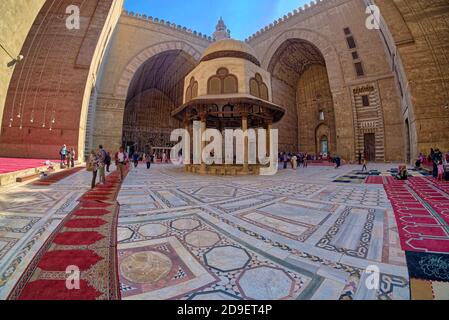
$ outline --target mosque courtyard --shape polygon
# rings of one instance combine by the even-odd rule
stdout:
[[[397,166],[390,164],[372,164],[371,178],[361,174],[359,166],[348,165],[338,169],[328,166],[281,170],[273,177],[209,177],[185,173],[182,168],[170,165],[153,165],[150,171],[142,166],[131,170],[122,185],[117,180],[114,173],[108,177],[108,185],[88,192],[91,173],[81,170],[59,181],[45,185],[33,182],[0,188],[0,299],[57,299],[93,297],[103,299],[160,300],[170,299],[245,300],[311,299],[316,300],[354,299],[359,300],[389,299],[402,300],[426,298],[447,299],[449,291],[447,275],[441,260],[447,257],[440,254],[448,251],[449,232],[447,211],[439,210],[449,203],[448,184],[434,184],[423,172],[412,171],[408,182],[396,182],[389,170]],[[66,283],[67,264],[75,265],[81,272],[81,288],[74,297],[72,292],[62,293],[58,288]],[[109,186],[115,191],[108,195]],[[438,269],[434,261],[440,261]]]

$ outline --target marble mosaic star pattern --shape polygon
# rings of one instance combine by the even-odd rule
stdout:
[[[156,166],[149,171],[143,168],[131,171],[122,187],[118,200],[121,205],[118,233],[119,274],[123,299],[250,299],[409,299],[409,280],[404,253],[401,249],[397,228],[392,209],[382,186],[358,184],[352,185],[332,183],[338,177],[355,169],[349,166],[342,170],[316,167],[295,171],[280,171],[275,177],[203,177],[184,173],[181,168]],[[365,284],[367,274],[363,271],[372,264],[380,268],[380,289],[368,290]]]

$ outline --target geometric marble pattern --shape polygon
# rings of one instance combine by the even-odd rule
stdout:
[[[358,166],[345,166],[339,170],[329,167],[316,167],[281,170],[273,177],[213,177],[188,174],[181,168],[169,165],[154,165],[149,171],[144,168],[132,169],[123,183],[117,198],[120,208],[117,232],[117,254],[121,296],[129,300],[162,299],[197,300],[288,299],[336,300],[341,299],[377,299],[410,300],[410,282],[404,252],[401,248],[397,226],[392,207],[382,186],[363,184],[341,184],[332,182],[343,174],[357,170]],[[8,190],[0,189],[0,299],[6,298],[36,253],[53,231],[78,203],[78,199],[89,188],[91,172],[81,171],[50,186],[19,185]],[[381,272],[379,288],[371,291],[365,285],[367,275],[365,269],[372,265],[378,266]],[[434,290],[444,290],[444,286],[435,282]],[[390,167],[379,165],[380,173]]]
[[[149,170],[139,168],[131,171],[122,186],[118,199],[123,202],[119,218],[119,231],[123,236],[119,238],[119,264],[122,295],[124,299],[179,299],[183,300],[286,299],[410,299],[409,281],[404,252],[401,248],[393,211],[385,192],[381,186],[360,184],[352,185],[332,183],[343,170],[353,171],[355,166],[347,166],[337,172],[331,167],[312,167],[305,170],[280,170],[274,177],[212,177],[187,174],[181,168],[169,166],[154,166]],[[372,291],[365,286],[366,268],[373,264],[379,266],[381,272],[379,288]],[[127,266],[138,264],[145,282],[130,278]],[[158,265],[150,272],[145,271],[151,265]],[[139,206],[139,210],[128,210],[133,205]],[[135,262],[140,256],[141,262]]]

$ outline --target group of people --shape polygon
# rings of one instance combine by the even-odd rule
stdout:
[[[333,157],[329,157],[328,155],[319,154],[321,155],[312,156],[307,153],[290,153],[284,152],[278,154],[278,159],[280,163],[283,163],[283,168],[286,169],[288,168],[288,163],[290,163],[292,169],[296,170],[297,168],[302,166],[307,169],[309,161],[321,160],[325,160],[335,164],[336,169],[340,168],[342,163],[341,158],[337,155]]]
[[[106,151],[102,145],[100,145],[98,151],[92,150],[87,161],[87,170],[93,172],[91,188],[95,188],[98,175],[101,183],[106,184],[106,173],[110,172],[110,168],[112,161],[111,153]],[[143,153],[133,152],[130,156],[121,146],[114,156],[115,164],[122,180],[124,180],[125,170],[129,168],[131,162],[136,169],[141,161],[146,163],[147,169],[151,169],[151,165],[155,160],[155,153]]]
[[[75,167],[76,153],[75,149],[73,147],[69,150],[65,144],[64,144],[60,150],[59,155],[60,153],[60,165],[61,169],[68,168],[73,168]]]
[[[139,164],[140,161],[146,164],[147,169],[149,169],[151,168],[151,164],[154,163],[155,159],[155,154],[153,153],[142,153],[134,152],[131,157],[135,168],[137,168]]]
[[[112,160],[111,158],[111,154],[104,149],[101,144],[98,151],[92,150],[90,153],[87,163],[87,170],[93,172],[92,181],[91,185],[92,189],[96,186],[96,181],[98,175],[101,183],[104,184],[106,183],[106,172],[110,172],[110,168]]]
[[[432,177],[438,181],[443,181],[445,177],[445,166],[449,164],[449,152],[443,154],[439,149],[435,149],[431,148],[429,156],[426,156],[421,153],[416,161],[415,166],[420,169],[424,165],[428,165],[432,167]]]
[[[283,169],[287,169],[289,161],[291,165],[291,168],[295,170],[302,165],[305,168],[307,168],[309,159],[309,157],[307,153],[303,154],[297,153],[299,154],[289,153],[283,152],[278,155],[279,162],[283,163]]]

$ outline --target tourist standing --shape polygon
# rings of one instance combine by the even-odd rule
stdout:
[[[60,150],[60,164],[61,168],[64,168],[65,164],[65,162],[67,154],[67,146],[64,144],[62,148]]]
[[[75,167],[76,153],[75,149],[73,148],[72,147],[70,152],[71,154],[71,167],[73,168]]]
[[[296,155],[293,155],[292,158],[292,169],[295,170],[297,169],[297,159],[298,159]]]
[[[442,160],[440,154],[441,154],[437,148],[435,151],[432,148],[431,153],[432,160],[433,166],[433,170],[432,174],[435,179],[439,178],[438,177],[438,165],[441,160]]]
[[[149,155],[145,157],[145,160],[148,171],[151,167],[152,159],[152,158],[153,157]]]
[[[307,151],[304,155],[304,161],[303,165],[304,163],[304,168],[307,168],[308,166],[308,154]]]
[[[437,167],[438,172],[437,181],[441,181],[442,183],[444,174],[444,169],[443,162],[441,161],[439,161],[439,163]]]
[[[98,169],[98,157],[94,150],[92,150],[89,156],[87,163],[87,171],[92,171],[92,176],[91,189],[94,189],[96,185],[96,181]]]
[[[110,167],[112,160],[110,152],[107,152],[105,162],[106,170],[109,174],[110,170]]]
[[[71,165],[73,159],[72,156],[73,158],[71,151],[68,151],[67,154],[67,167],[68,169],[72,166]]]
[[[341,160],[340,156],[337,155],[335,158],[336,165],[335,169],[339,169],[341,165]]]
[[[123,147],[120,147],[119,151],[116,154],[115,158],[117,167],[120,173],[121,181],[123,181],[124,177],[124,171],[127,159],[127,156],[125,152]]]
[[[283,168],[286,169],[287,169],[288,157],[287,153],[284,152],[283,155],[283,161],[284,165]]]
[[[166,163],[167,161],[167,156],[165,152],[163,152],[162,155],[162,163]]]

